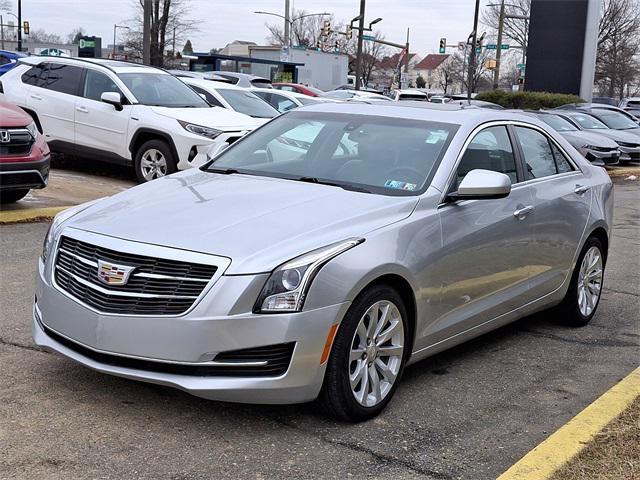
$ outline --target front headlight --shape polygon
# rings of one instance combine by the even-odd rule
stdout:
[[[268,313],[298,312],[302,310],[306,295],[313,279],[322,266],[326,264],[329,260],[363,242],[365,239],[351,239],[331,245],[310,252],[285,263],[274,270],[262,290],[255,307],[255,312]]]
[[[214,139],[218,137],[223,131],[212,128],[198,125],[178,120],[178,121],[183,128],[189,132],[198,135],[206,137],[210,139]]]
[[[57,214],[49,226],[44,239],[42,255],[41,257],[43,262],[45,262],[49,256],[52,247],[57,233],[59,230],[61,225],[69,219],[92,205],[106,197],[102,197],[67,209]]]
[[[39,132],[35,122],[32,121],[29,125],[26,126],[26,128],[34,139],[36,139]]]

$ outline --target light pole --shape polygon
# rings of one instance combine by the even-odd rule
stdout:
[[[476,0],[475,10],[474,17],[474,25],[472,35],[472,42],[469,65],[468,77],[467,99],[471,101],[471,96],[473,88],[473,78],[475,74],[476,68],[476,63],[477,33],[479,14],[480,4],[480,0]]]
[[[523,53],[522,63],[525,63],[526,51],[526,41],[528,26],[527,26],[529,17],[527,15],[510,15],[505,13],[505,6],[508,6],[521,9],[526,14],[527,12],[522,6],[513,4],[505,4],[504,0],[501,0],[501,4],[489,4],[488,7],[493,7],[500,6],[498,34],[496,49],[496,66],[494,72],[493,89],[495,90],[499,88],[499,81],[501,61],[502,41],[505,19],[511,18],[512,19],[521,19],[525,20],[525,35],[524,44],[522,45]]]
[[[114,24],[113,35],[113,43],[112,54],[112,58],[115,58],[116,52],[116,32],[117,28],[125,29],[129,29],[131,27],[120,25]]]
[[[283,15],[271,12],[261,11],[255,11],[252,13],[263,15],[269,15],[279,17],[285,21],[284,42],[284,46],[290,46],[291,41],[290,36],[290,28],[294,22],[307,17],[316,16],[329,16],[332,14],[327,12],[317,13],[304,14],[294,18],[289,18],[288,15]]]
[[[1,46],[0,48],[4,49],[4,27],[3,18],[1,14],[0,16],[0,36]],[[18,20],[17,16],[11,12],[7,11],[6,14],[15,17],[17,21]]]
[[[18,0],[18,13],[17,18],[18,24],[17,29],[18,27],[17,36],[17,51],[20,52],[22,51],[22,17],[21,0]]]

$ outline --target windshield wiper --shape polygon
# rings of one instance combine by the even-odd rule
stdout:
[[[371,193],[371,191],[367,189],[350,184],[346,184],[330,182],[321,180],[316,177],[303,176],[303,177],[296,178],[293,180],[309,183],[311,183],[332,186],[338,187],[346,190],[365,193]]]
[[[206,169],[207,172],[223,174],[236,174],[240,172],[237,169],[233,168],[222,168],[212,166]]]

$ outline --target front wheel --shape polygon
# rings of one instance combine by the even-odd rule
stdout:
[[[147,182],[173,173],[177,171],[176,162],[169,146],[165,141],[154,139],[146,142],[139,148],[136,155],[134,164],[137,178],[140,183]]]
[[[0,203],[15,203],[23,198],[29,193],[29,189],[21,189],[17,190],[0,191]]]
[[[336,336],[328,362],[320,401],[331,415],[342,420],[356,422],[373,418],[381,412],[391,399],[399,382],[406,361],[407,317],[406,309],[399,294],[393,288],[383,285],[378,285],[366,290],[358,296],[345,316]]]
[[[579,327],[588,324],[594,315],[601,297],[603,282],[605,261],[604,250],[601,241],[595,237],[590,237],[584,246],[578,259],[567,294],[558,309],[561,316],[561,322],[570,326]]]

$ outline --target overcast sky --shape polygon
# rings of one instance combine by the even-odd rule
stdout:
[[[465,39],[472,29],[474,0],[367,0],[366,21],[383,16],[383,21],[377,25],[388,40],[399,43],[405,43],[407,26],[410,28],[411,51],[422,55],[437,52],[439,37],[446,37],[451,45]],[[199,32],[189,36],[195,51],[207,51],[214,47],[221,47],[234,40],[249,40],[263,45],[268,34],[264,23],[283,22],[277,18],[254,14],[255,10],[271,11],[283,14],[285,0],[230,1],[226,0],[190,0],[192,5],[192,17],[201,21]],[[134,11],[133,0],[22,0],[23,19],[30,21],[31,29],[41,29],[64,36],[81,25],[89,35],[101,36],[103,47],[112,43],[113,23],[121,23],[131,18]],[[336,20],[349,20],[358,15],[360,0],[292,0],[294,7],[311,12],[327,11],[335,14]],[[482,5],[486,5],[489,0],[483,0]],[[16,4],[18,0],[8,0]]]

